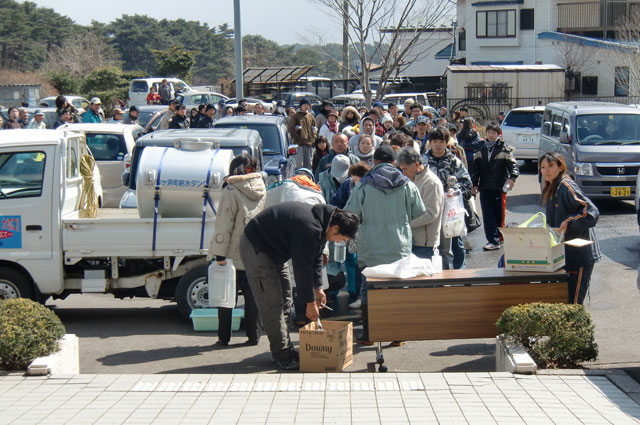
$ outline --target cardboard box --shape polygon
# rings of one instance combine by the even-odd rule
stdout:
[[[559,269],[565,265],[565,260],[564,245],[561,243],[552,247],[549,232],[543,228],[532,228],[510,227],[508,228],[499,228],[503,235],[504,241],[505,270],[510,271],[528,271],[551,272]]]
[[[207,308],[205,309],[193,309],[190,314],[193,324],[194,331],[218,331],[219,327],[218,309],[214,308]],[[235,332],[239,330],[241,321],[244,315],[244,309],[238,308],[234,308],[232,311],[232,332]]]
[[[323,329],[319,331],[317,322],[313,322],[308,324],[299,330],[300,371],[309,372],[339,372],[353,363],[353,326],[351,322],[333,321],[322,321],[321,324]]]

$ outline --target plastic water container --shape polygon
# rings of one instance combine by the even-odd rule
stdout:
[[[226,259],[226,265],[221,265],[216,261],[211,262],[208,269],[208,295],[210,307],[217,307],[234,308],[236,303],[236,281],[235,268],[231,259]]]
[[[346,242],[342,241],[340,242],[335,242],[335,243],[333,247],[333,256],[332,260],[340,263],[345,262],[347,249]]]
[[[191,319],[192,319],[194,331],[219,331],[219,324],[218,309],[214,308],[210,308],[208,309],[193,309],[190,315]],[[241,320],[244,316],[244,310],[240,308],[234,308],[232,311],[232,325],[231,329],[233,333],[240,329]]]

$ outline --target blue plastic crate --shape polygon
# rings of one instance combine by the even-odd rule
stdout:
[[[207,309],[193,309],[190,315],[191,319],[192,319],[194,331],[218,331],[219,326],[218,309],[216,308],[211,308]],[[244,317],[244,309],[234,308],[232,311],[232,332],[239,331],[241,319]]]

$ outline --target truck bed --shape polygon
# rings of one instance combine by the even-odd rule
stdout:
[[[202,218],[158,218],[156,233],[156,250],[152,251],[153,229],[153,218],[140,218],[137,209],[117,209],[104,208],[98,210],[98,218],[79,218],[76,212],[62,218],[63,232],[63,249],[66,258],[116,257],[153,257],[206,255],[213,232],[214,218],[208,215],[205,226],[203,249],[200,249]]]

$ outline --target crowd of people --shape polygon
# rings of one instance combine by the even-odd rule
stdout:
[[[299,356],[292,346],[287,325],[293,309],[295,322],[301,325],[319,318],[319,311],[346,285],[350,308],[361,309],[363,330],[356,340],[365,345],[371,344],[368,333],[367,284],[362,269],[393,262],[412,254],[425,259],[441,258],[443,269],[465,269],[467,252],[473,248],[464,236],[480,224],[452,236],[444,234],[442,223],[447,193],[460,193],[469,219],[475,218],[475,195],[479,197],[486,243],[482,248],[491,252],[503,247],[499,227],[504,226],[507,193],[513,188],[520,172],[511,148],[502,142],[499,120],[486,125],[483,139],[473,118],[464,107],[450,114],[444,106],[435,114],[409,98],[401,109],[393,103],[374,102],[371,108],[348,106],[338,111],[331,102],[325,100],[315,116],[310,103],[304,98],[296,110],[279,102],[274,113],[285,117],[291,142],[298,146],[295,175],[266,188],[255,159],[243,152],[232,161],[219,206],[215,230],[209,250],[209,260],[225,264],[230,257],[236,266],[236,280],[245,297],[247,345],[258,344],[263,329],[268,336],[272,355],[280,370],[298,369]],[[590,247],[567,249],[566,258],[569,281],[569,302],[583,303],[593,266],[601,256],[593,231],[599,211],[566,174],[566,165],[557,154],[545,154],[541,159],[541,172],[545,181],[543,194],[550,225],[560,227],[569,235],[595,241]],[[248,102],[241,98],[236,108],[205,105],[189,110],[175,99],[162,99],[163,93],[150,93],[147,101],[168,104],[157,129],[209,128],[218,116],[250,114]],[[104,122],[100,99],[92,97],[88,110],[80,115],[62,95],[55,99],[59,117],[55,127],[66,122]],[[12,107],[3,128],[40,128],[43,114],[36,112],[32,121],[20,110]],[[228,346],[231,335],[231,309],[221,309],[218,345]],[[137,123],[137,108],[131,106],[125,115],[120,106],[113,108],[112,122]],[[261,104],[250,113],[265,114]]]

